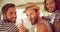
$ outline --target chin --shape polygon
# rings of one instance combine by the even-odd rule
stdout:
[[[15,23],[17,21],[13,20],[12,19],[12,23]]]

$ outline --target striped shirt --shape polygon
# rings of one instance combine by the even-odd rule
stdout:
[[[19,31],[17,27],[14,23],[4,22],[5,21],[0,21],[0,32],[18,32]]]

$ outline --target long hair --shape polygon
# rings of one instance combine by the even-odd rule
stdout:
[[[58,8],[59,10],[60,8],[60,0],[56,0]]]
[[[57,4],[57,0],[53,0],[55,3],[55,10],[59,9],[58,8]],[[46,0],[44,0],[44,5],[45,3],[44,7],[47,12],[48,10],[46,6]]]

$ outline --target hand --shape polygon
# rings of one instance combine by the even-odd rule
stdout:
[[[19,30],[21,32],[27,32],[28,30],[24,27],[23,23],[23,19],[22,18],[22,23]]]

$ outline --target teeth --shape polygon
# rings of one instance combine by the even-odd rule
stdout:
[[[50,13],[53,9],[51,8],[49,9]]]
[[[51,11],[51,8],[48,10]]]

